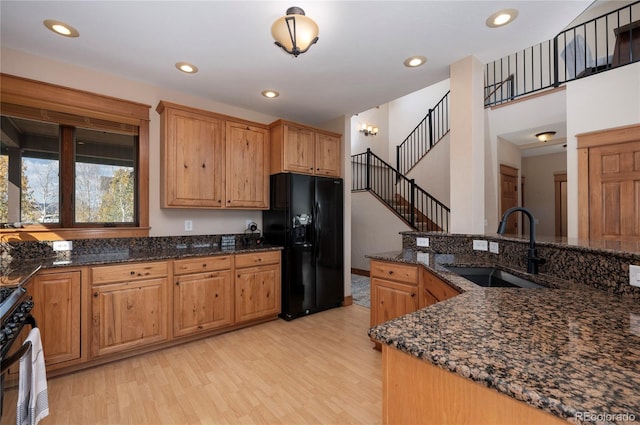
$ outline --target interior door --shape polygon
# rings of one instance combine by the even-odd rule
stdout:
[[[500,165],[500,207],[501,205],[499,221],[500,220],[505,211],[510,208],[518,206],[518,169],[504,165]],[[516,235],[518,234],[518,220],[519,214],[512,214],[508,219],[505,234]]]
[[[593,147],[589,149],[589,237],[593,240],[636,240],[640,235],[640,141],[624,143]]]
[[[555,236],[562,237],[567,237],[567,173],[559,173],[554,175],[555,205]]]

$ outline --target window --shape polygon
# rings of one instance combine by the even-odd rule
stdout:
[[[0,73],[1,112],[0,153],[0,238],[4,240],[27,239],[124,237],[148,236],[148,154],[149,106]]]
[[[58,225],[69,227],[93,225],[133,225],[137,224],[136,199],[136,168],[137,135],[135,129],[119,133],[89,129],[6,116],[1,116],[2,171],[0,197],[6,200],[4,210],[0,215],[0,222],[7,223]],[[73,197],[61,197],[61,187],[75,193]],[[73,169],[74,173],[60,173],[61,168]],[[71,152],[61,157],[61,152]],[[75,214],[63,214],[68,210]]]

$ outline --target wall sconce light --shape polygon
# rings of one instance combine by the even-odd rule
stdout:
[[[372,135],[377,135],[378,131],[378,127],[366,124],[362,124],[360,131],[360,132],[364,133],[365,136]]]
[[[556,133],[555,131],[547,131],[540,133],[536,134],[536,138],[541,142],[545,143],[551,140]]]
[[[299,7],[291,7],[286,11],[286,15],[280,18],[274,22],[271,28],[271,32],[277,46],[281,47],[285,51],[295,57],[302,53],[305,53],[310,47],[318,41],[318,35],[319,29],[317,24],[310,18],[305,16],[304,10]]]

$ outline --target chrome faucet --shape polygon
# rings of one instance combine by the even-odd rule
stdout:
[[[497,232],[502,235],[506,231],[507,219],[513,212],[520,211],[528,216],[530,225],[530,244],[527,257],[527,272],[531,274],[538,274],[538,265],[546,263],[546,259],[538,257],[535,242],[535,220],[532,213],[527,209],[520,207],[514,207],[505,211],[499,224]]]

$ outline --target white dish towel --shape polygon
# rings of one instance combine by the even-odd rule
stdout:
[[[19,380],[16,422],[17,425],[36,425],[38,422],[49,414],[47,384],[44,357],[39,329],[35,326],[30,332],[25,342],[31,342],[31,346],[21,358],[19,368]]]

